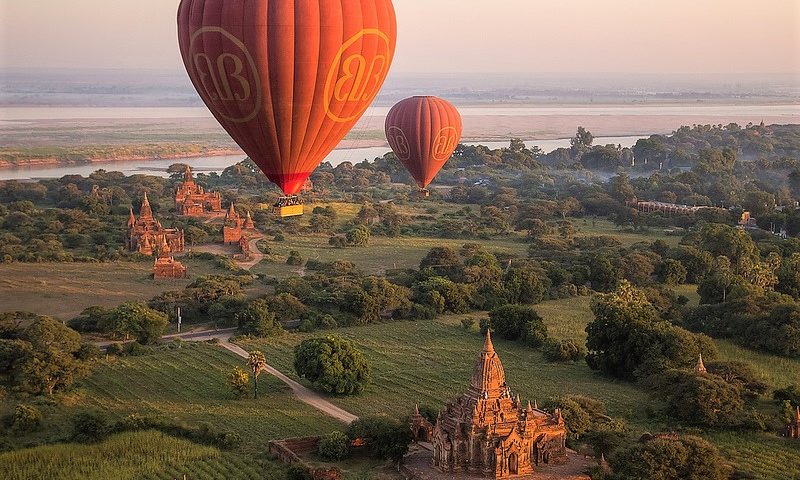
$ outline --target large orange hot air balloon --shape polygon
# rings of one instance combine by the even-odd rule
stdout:
[[[386,120],[386,134],[388,141],[396,156],[401,161],[417,183],[425,196],[427,196],[426,188],[454,152],[460,140],[462,132],[462,122],[460,114],[454,106],[445,100],[431,96],[418,96],[402,100],[391,109]]]
[[[396,44],[396,16],[391,0],[181,0],[178,12],[179,43],[184,63],[192,82],[203,100],[218,121],[273,183],[280,187],[287,196],[296,194],[313,171],[355,125],[379,92],[392,62]]]

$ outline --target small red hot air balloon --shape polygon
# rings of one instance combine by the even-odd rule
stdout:
[[[287,198],[296,195],[314,170],[356,124],[377,95],[385,80],[393,59],[396,43],[396,16],[391,0],[182,0],[177,14],[180,50],[189,76],[200,96],[218,121],[272,182],[282,189]],[[283,205],[299,205],[296,197],[283,199]]]
[[[401,101],[392,108],[387,116],[385,128],[388,141],[397,158],[401,161],[417,183],[423,195],[428,196],[427,187],[454,152],[460,140],[462,132],[462,121],[459,112],[451,103],[433,96],[416,96]]]

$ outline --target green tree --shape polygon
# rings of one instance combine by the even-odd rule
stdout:
[[[248,364],[250,368],[253,375],[254,389],[254,398],[257,399],[258,397],[258,379],[261,373],[267,366],[265,355],[260,351],[253,351],[249,353]]]
[[[298,375],[305,378],[311,382],[314,388],[323,392],[341,395],[352,395],[361,393],[369,383],[372,369],[363,354],[357,349],[353,343],[338,336],[327,336],[322,338],[316,338],[304,340],[295,348],[294,357],[294,368]]]
[[[435,247],[429,250],[425,257],[421,261],[419,266],[420,270],[431,268],[439,274],[448,276],[457,270],[461,265],[461,260],[457,252],[451,247],[446,246],[444,247]]]
[[[520,305],[506,305],[491,311],[489,315],[489,324],[484,327],[490,328],[499,336],[504,339],[522,341],[531,346],[536,347],[541,346],[548,338],[547,328],[542,319],[532,307]]]
[[[80,334],[50,317],[38,317],[21,333],[20,340],[28,344],[21,343],[16,346],[24,351],[24,356],[18,359],[14,364],[16,372],[12,372],[12,376],[20,380],[30,393],[51,395],[55,392],[70,387],[74,381],[87,375],[89,371],[87,364],[77,359],[75,354],[80,350],[81,344]]]
[[[142,303],[136,302],[127,302],[112,310],[107,317],[112,332],[127,339],[132,335],[142,345],[159,343],[161,337],[164,333],[168,324],[168,320],[167,315],[148,307]]]
[[[239,332],[244,335],[252,335],[260,337],[266,337],[279,335],[283,333],[283,328],[277,321],[274,313],[270,311],[268,302],[263,299],[259,299],[252,302],[242,311],[236,315]]]
[[[663,435],[641,442],[618,452],[608,460],[613,472],[611,480],[639,480],[643,479],[682,480],[728,480],[730,472],[724,459],[714,446],[702,438],[690,436]]]
[[[347,232],[346,237],[348,244],[357,247],[366,247],[369,243],[371,233],[369,228],[365,226],[361,225],[354,228]]]
[[[365,442],[371,456],[375,458],[391,460],[398,464],[405,456],[412,439],[410,430],[407,425],[396,420],[383,416],[373,416],[371,417],[363,417],[350,424],[347,435],[350,440],[361,440]]]
[[[656,373],[666,369],[691,367],[692,363],[701,353],[709,359],[716,355],[716,349],[712,341],[705,336],[693,334],[660,318],[657,311],[649,301],[643,291],[635,288],[628,281],[623,281],[618,289],[611,293],[598,295],[593,302],[592,308],[595,318],[586,328],[588,354],[586,360],[590,367],[619,378],[634,379],[638,373]]]
[[[303,263],[303,259],[298,251],[292,250],[287,258],[286,264],[292,266],[301,266]]]
[[[230,374],[228,380],[228,384],[236,398],[241,399],[246,398],[249,394],[249,374],[237,365]]]
[[[350,441],[346,434],[340,431],[336,430],[326,435],[322,436],[317,447],[317,452],[323,460],[330,461],[340,461],[346,459],[350,453],[349,451]]]

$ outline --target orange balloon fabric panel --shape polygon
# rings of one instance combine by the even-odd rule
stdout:
[[[395,154],[412,176],[421,189],[429,185],[456,149],[462,134],[462,119],[457,109],[447,101],[433,96],[411,97],[400,102],[391,109],[386,120],[386,137]]]
[[[179,45],[188,74],[200,96],[222,126],[269,178],[288,195],[297,193],[307,178],[355,125],[378,94],[390,69],[396,46],[396,16],[391,0],[182,0],[178,12]]]

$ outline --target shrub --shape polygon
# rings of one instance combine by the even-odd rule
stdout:
[[[482,324],[482,330],[484,334],[487,328],[492,328],[497,335],[504,339],[522,341],[533,347],[539,347],[548,337],[546,325],[536,311],[531,306],[513,305],[506,305],[490,311],[489,322]]]
[[[102,352],[99,347],[94,344],[90,343],[83,343],[75,355],[79,360],[84,360],[84,361],[96,359],[102,357]]]
[[[114,355],[121,356],[124,354],[124,345],[121,343],[112,343],[107,346],[106,353],[110,355]]]
[[[237,366],[233,370],[229,375],[228,384],[234,394],[235,398],[240,399],[247,398],[249,395],[249,373]]]
[[[34,406],[20,404],[15,406],[11,428],[12,432],[16,434],[24,434],[35,430],[42,424],[43,417],[40,411]]]
[[[283,328],[277,321],[273,312],[269,310],[269,305],[265,299],[259,299],[252,302],[243,310],[237,313],[235,317],[238,325],[239,333],[246,335],[252,335],[260,337],[276,336],[283,333]]]
[[[412,440],[410,431],[407,425],[384,416],[362,417],[349,425],[347,435],[350,440],[363,439],[372,457],[382,459],[391,460],[398,462],[404,457]]]
[[[303,262],[303,259],[299,252],[292,250],[290,252],[286,262],[287,265],[294,266],[302,266]]]
[[[609,462],[614,473],[612,478],[621,480],[636,479],[678,479],[725,480],[729,478],[729,469],[716,447],[699,437],[663,435],[627,448],[612,456]]]
[[[309,380],[317,390],[340,395],[351,395],[361,393],[366,387],[370,380],[371,370],[370,366],[363,354],[349,341],[337,336],[327,336],[323,338],[306,339],[296,347],[294,353],[294,367],[297,374]]]
[[[548,361],[575,361],[582,360],[585,356],[585,349],[581,346],[570,340],[548,340],[544,343],[543,354]]]
[[[312,475],[308,468],[304,465],[300,464],[293,464],[288,467],[286,476],[287,480],[312,480]]]
[[[74,441],[88,443],[100,441],[108,435],[110,430],[107,420],[103,415],[95,412],[81,412],[72,418],[72,423],[73,431],[72,438]]]
[[[335,248],[344,249],[347,245],[347,237],[340,235],[336,235],[329,238],[329,245]]]
[[[130,342],[125,345],[124,350],[124,354],[128,356],[141,356],[148,355],[152,351],[147,347],[138,342]]]
[[[330,461],[339,461],[349,457],[349,446],[350,442],[347,436],[342,431],[334,431],[320,438],[318,449],[318,453],[323,460]]]
[[[476,321],[472,318],[468,317],[467,318],[463,318],[461,321],[462,328],[467,331],[471,331]]]

